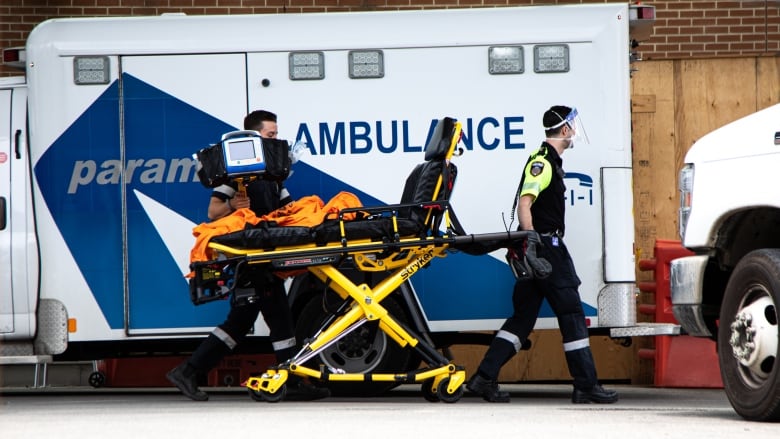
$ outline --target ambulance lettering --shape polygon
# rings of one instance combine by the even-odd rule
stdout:
[[[179,183],[197,182],[197,168],[195,159],[181,158],[174,158],[167,162],[162,158],[154,158],[149,160],[139,159],[128,160],[124,169],[127,184],[131,184],[136,180],[142,184]],[[105,160],[99,167],[94,160],[79,160],[74,163],[68,188],[67,194],[75,194],[80,186],[86,186],[93,182],[100,185],[111,184],[119,184],[123,169],[120,160]]]
[[[385,154],[398,152],[409,153],[418,153],[423,151],[425,145],[431,137],[435,128],[435,119],[428,124],[425,143],[415,144],[410,141],[415,122],[407,120],[373,121],[354,121],[322,122],[310,124],[300,123],[295,138],[306,142],[311,155],[332,155],[365,154],[375,151]],[[503,144],[503,149],[524,149],[526,143],[522,141],[524,116],[509,116],[501,118],[488,116],[481,119],[466,118],[463,127],[462,143],[467,150],[472,150],[476,147],[489,151],[496,150]]]
[[[576,184],[568,184],[565,199],[571,206],[583,204],[593,206],[593,179],[588,175],[580,173],[567,172],[564,178],[569,179],[576,180]]]
[[[313,132],[309,124],[303,123],[298,126],[296,139],[305,141],[311,155],[357,155],[369,153],[374,150],[384,154],[397,153],[418,153],[422,151],[435,130],[436,119],[428,123],[425,143],[413,144],[411,140],[412,120],[392,120],[371,122],[357,121],[328,123],[320,121]],[[189,158],[128,159],[123,170],[120,160],[111,159],[100,162],[93,160],[75,160],[67,190],[67,194],[76,194],[79,188],[93,183],[101,185],[118,184],[124,170],[127,185],[136,182],[143,184],[182,183],[197,182],[196,160]],[[499,118],[488,116],[481,119],[467,118],[463,126],[462,144],[468,151],[476,147],[488,151],[496,150],[502,143],[504,149],[524,149],[526,144],[522,141],[524,116],[510,116]]]

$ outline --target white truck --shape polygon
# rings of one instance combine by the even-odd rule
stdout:
[[[780,103],[712,131],[697,141],[686,155],[679,179],[681,198],[679,223],[683,246],[696,254],[671,261],[670,284],[674,315],[688,334],[716,339],[722,380],[729,400],[738,414],[749,420],[780,421],[780,365],[777,361],[779,350],[778,305],[780,301],[780,200],[774,190],[780,185]]]
[[[458,181],[452,204],[469,233],[504,231],[522,165],[543,139],[541,116],[551,104],[577,106],[591,142],[566,154],[569,242],[583,283],[581,290],[589,327],[618,338],[667,332],[676,328],[636,325],[635,306],[629,76],[635,43],[649,37],[654,19],[653,7],[614,4],[364,13],[291,14],[251,16],[182,16],[64,19],[45,21],[31,32],[25,48],[6,51],[4,59],[17,59],[27,72],[24,77],[0,79],[0,330],[0,356],[53,355],[55,359],[87,359],[119,356],[131,352],[175,352],[190,349],[227,314],[227,301],[195,307],[190,301],[186,279],[194,225],[205,221],[209,192],[198,183],[193,153],[239,127],[246,112],[263,107],[280,115],[281,138],[306,141],[309,153],[295,165],[287,185],[294,197],[315,194],[326,200],[342,189],[357,194],[365,206],[398,202],[407,173],[423,159],[422,149],[436,119],[455,116],[464,126]],[[481,331],[496,330],[511,310],[512,276],[500,252],[482,257],[451,254],[402,287],[392,302],[409,323],[441,346],[487,339]],[[394,370],[415,359],[378,331],[365,331],[332,348],[322,361],[348,371]],[[289,299],[303,335],[320,309],[324,287],[305,275],[289,284]],[[544,307],[537,328],[555,328],[557,323],[550,309]],[[260,318],[250,340],[262,341],[268,330]]]

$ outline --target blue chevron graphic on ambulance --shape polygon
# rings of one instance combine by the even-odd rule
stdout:
[[[184,276],[188,255],[179,250],[193,243],[190,229],[182,225],[204,222],[209,191],[197,181],[192,155],[196,150],[219,139],[222,134],[236,128],[126,73],[122,77],[122,103],[117,82],[111,84],[50,146],[35,165],[34,170],[45,203],[111,329],[124,329],[126,304],[129,329],[179,328],[212,326],[224,319],[227,303],[217,303],[195,308],[190,301]],[[413,282],[427,317],[432,320],[504,318],[508,309],[511,284],[504,264],[493,258],[454,254],[416,276]],[[355,193],[366,206],[398,201],[381,200],[303,162],[297,163],[287,185],[294,197],[315,193],[325,199],[343,190]],[[473,293],[483,291],[506,291],[506,294],[477,295]],[[399,188],[408,171],[399,171]],[[124,122],[120,124],[120,103],[123,107]]]

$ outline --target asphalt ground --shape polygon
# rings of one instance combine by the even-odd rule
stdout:
[[[746,422],[733,411],[722,389],[683,389],[644,387],[625,385],[606,386],[620,391],[620,402],[608,405],[575,405],[570,402],[571,386],[560,384],[513,384],[501,386],[512,394],[510,403],[489,403],[467,392],[457,403],[429,402],[423,398],[418,386],[403,386],[380,397],[334,397],[312,402],[281,401],[277,403],[255,402],[242,388],[209,388],[210,401],[201,403],[190,401],[173,389],[93,389],[89,388],[7,389],[0,390],[0,436],[4,439],[29,438],[170,438],[261,437],[436,438],[479,438],[502,437],[537,438],[727,438],[744,437],[767,438],[780,436],[780,424]]]

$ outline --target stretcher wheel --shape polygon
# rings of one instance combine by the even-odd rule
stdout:
[[[432,389],[434,380],[432,377],[431,379],[425,380],[422,384],[421,389],[424,399],[430,402],[439,402],[440,400],[438,394],[438,390]]]
[[[269,402],[274,403],[282,401],[285,397],[287,392],[287,385],[283,384],[279,390],[275,393],[271,393],[266,391],[256,391],[250,388],[248,390],[250,395],[253,400],[261,402]]]
[[[463,387],[461,386],[453,393],[448,393],[447,388],[450,382],[450,378],[444,378],[439,384],[437,393],[440,400],[446,403],[454,403],[460,400],[464,393]]]
[[[341,369],[348,373],[364,374],[369,373],[391,373],[408,370],[413,350],[401,346],[380,330],[375,322],[364,325],[322,351],[317,357],[310,360],[303,365],[316,369],[322,364],[331,369]],[[382,394],[399,383],[388,381],[324,381],[323,385],[329,388],[334,396],[370,396]],[[312,336],[320,327],[326,316],[323,310],[323,295],[319,291],[306,304],[297,318],[296,335],[297,340],[304,340]],[[399,324],[408,324],[407,314],[395,298],[387,297],[381,303]],[[338,297],[332,292],[328,292],[327,303],[338,303]]]

